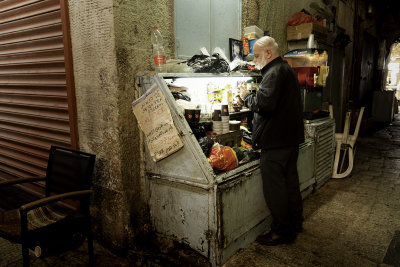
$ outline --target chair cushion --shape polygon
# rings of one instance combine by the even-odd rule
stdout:
[[[62,209],[56,206],[48,206],[42,207],[29,211],[27,215],[28,219],[28,230],[31,231],[60,221],[68,216],[68,213],[66,209]],[[19,209],[13,209],[15,210],[3,211],[0,214],[0,236],[4,236],[11,239],[16,242],[20,242],[21,234],[20,214]]]

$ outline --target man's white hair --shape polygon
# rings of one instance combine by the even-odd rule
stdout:
[[[255,44],[256,45],[263,49],[264,51],[267,50],[271,50],[273,54],[279,54],[279,49],[278,45],[275,40],[275,39],[269,36],[264,36],[257,40]]]

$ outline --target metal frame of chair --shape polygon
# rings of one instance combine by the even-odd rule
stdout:
[[[349,110],[346,114],[344,129],[343,133],[339,133],[335,134],[336,150],[333,169],[332,178],[339,179],[347,177],[351,172],[353,168],[354,159],[355,151],[355,145],[358,135],[365,107],[361,107],[354,133],[353,135],[349,135],[350,123],[350,119],[351,113]],[[346,156],[348,153],[348,165],[346,170],[343,173],[342,170]],[[341,158],[341,163],[338,171],[339,163],[339,159]],[[341,156],[341,151],[344,151],[343,155]]]
[[[55,146],[51,146],[49,155],[48,164],[45,177],[18,178],[0,182],[0,187],[8,185],[14,185],[24,183],[29,183],[41,181],[45,181],[45,197],[29,203],[24,204],[19,207],[20,230],[17,229],[17,235],[12,235],[8,232],[0,224],[0,236],[13,242],[21,243],[22,247],[23,266],[29,266],[29,249],[37,239],[44,240],[42,236],[48,229],[51,229],[51,235],[62,229],[56,229],[62,227],[67,227],[74,219],[78,220],[78,224],[72,224],[78,229],[71,229],[83,231],[86,233],[88,245],[89,263],[92,267],[94,262],[93,247],[93,240],[91,228],[89,204],[90,198],[94,191],[90,189],[93,174],[95,159],[95,155],[71,149]],[[51,224],[31,230],[28,213],[36,209],[59,203],[70,199],[74,199],[79,200],[80,206],[79,210],[75,211],[61,219]]]

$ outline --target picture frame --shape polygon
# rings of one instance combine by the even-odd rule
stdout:
[[[230,56],[230,60],[232,61],[237,58],[238,58],[241,60],[243,60],[243,44],[241,40],[238,40],[233,38],[229,38],[229,44]]]

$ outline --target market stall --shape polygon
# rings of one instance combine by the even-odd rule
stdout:
[[[201,79],[216,82],[215,78],[232,89],[240,82],[259,79],[259,75],[237,74],[173,74],[169,73],[140,77],[139,82],[142,95],[151,88],[157,87],[165,98],[171,113],[172,119],[183,145],[179,150],[158,161],[154,160],[146,148],[146,177],[148,188],[148,202],[153,230],[159,235],[174,240],[183,242],[206,257],[212,265],[221,265],[239,249],[254,241],[256,237],[267,229],[271,222],[270,213],[263,196],[261,175],[258,158],[239,165],[235,168],[228,171],[217,171],[210,164],[188,122],[185,118],[185,114],[178,105],[169,85],[172,80],[177,83],[179,79],[193,79],[197,85],[202,83]],[[315,170],[315,139],[309,137],[305,143],[301,144],[298,163],[300,185],[303,198],[311,193],[316,183]],[[207,95],[207,86],[200,92],[200,86],[195,92]],[[195,99],[192,92],[191,97]]]

